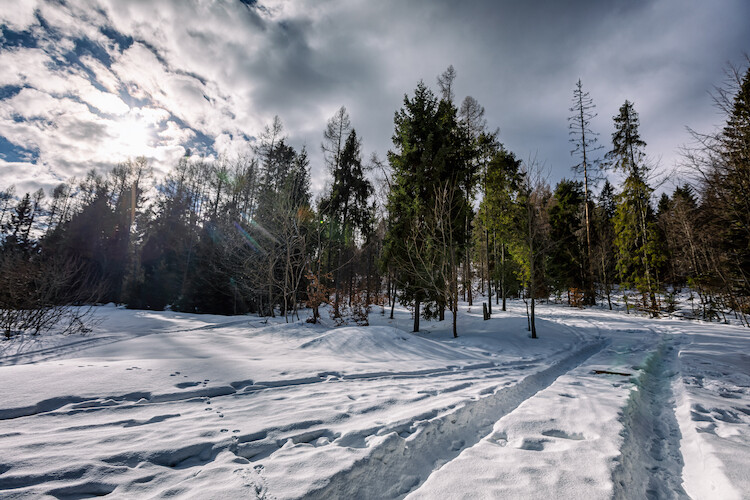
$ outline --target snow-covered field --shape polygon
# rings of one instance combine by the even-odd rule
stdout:
[[[372,312],[370,327],[330,327],[248,317],[199,316],[166,312],[130,311],[109,306],[98,308],[100,323],[90,335],[0,341],[0,498],[82,498],[105,495],[117,498],[446,498],[675,498],[730,499],[750,496],[750,329],[695,321],[657,320],[598,309],[582,310],[550,305],[538,306],[538,341],[528,338],[523,303],[511,303],[510,309],[482,322],[481,306],[461,307],[458,339],[451,339],[449,322],[423,322],[424,332],[412,335],[409,312],[397,309],[395,321]]]

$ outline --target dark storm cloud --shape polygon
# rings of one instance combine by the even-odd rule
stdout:
[[[406,49],[400,57],[415,60],[411,66],[420,67],[417,58],[425,58],[436,63],[428,68],[420,65],[428,84],[450,62],[458,69],[457,96],[472,94],[486,107],[490,126],[500,126],[502,140],[522,157],[535,154],[551,168],[553,180],[570,174],[569,166],[575,162],[569,155],[567,128],[568,107],[575,82],[580,77],[596,102],[600,115],[594,122],[594,128],[601,132],[600,140],[606,148],[612,128],[611,118],[626,98],[636,102],[636,109],[641,113],[643,134],[650,145],[647,151],[669,168],[677,159],[676,148],[688,139],[684,125],[708,126],[707,118],[714,116],[707,91],[720,77],[721,68],[727,60],[738,60],[743,50],[750,46],[745,20],[750,18],[750,9],[744,1],[707,5],[697,2],[553,2],[515,3],[479,2],[431,4],[426,20],[435,36],[411,38],[418,56]]]
[[[744,24],[750,11],[743,1],[709,5],[674,1],[602,2],[447,2],[418,2],[376,2],[348,9],[342,8],[310,23],[305,46],[313,45],[331,61],[345,50],[349,64],[339,64],[331,81],[319,104],[331,114],[340,103],[346,105],[368,148],[383,155],[390,146],[393,112],[399,107],[404,93],[411,93],[420,78],[434,87],[435,77],[451,63],[458,69],[457,100],[472,94],[486,107],[489,126],[501,128],[501,139],[522,158],[533,156],[547,164],[553,181],[571,175],[570,166],[578,161],[570,157],[567,122],[573,87],[579,76],[594,99],[600,116],[593,123],[606,150],[612,130],[611,118],[625,99],[634,100],[641,115],[643,137],[650,143],[647,152],[667,170],[677,162],[679,146],[689,140],[684,126],[709,127],[715,117],[707,91],[720,79],[721,69],[727,60],[738,60],[749,45]],[[274,92],[285,93],[285,82],[277,82]],[[361,61],[367,61],[367,76],[362,78]],[[320,139],[319,127],[313,142]]]
[[[0,23],[6,36],[0,47],[0,56],[21,67],[22,81],[6,75],[0,85],[0,119],[10,127],[4,137],[16,151],[40,151],[36,162],[49,166],[71,164],[74,154],[93,165],[107,164],[138,142],[139,135],[127,136],[105,158],[96,151],[105,149],[101,139],[140,127],[150,138],[146,154],[164,169],[189,146],[208,153],[235,153],[248,147],[266,124],[279,114],[294,146],[307,145],[312,162],[314,188],[321,189],[326,178],[319,147],[326,121],[343,104],[364,142],[365,153],[377,152],[382,159],[391,145],[393,115],[420,79],[434,88],[436,76],[452,63],[457,71],[456,100],[472,94],[486,108],[489,127],[500,127],[502,141],[523,159],[534,155],[549,166],[552,181],[571,175],[567,120],[573,87],[579,77],[598,107],[599,116],[592,124],[606,149],[612,129],[611,118],[625,99],[633,100],[641,118],[643,138],[648,142],[647,152],[669,170],[678,159],[678,147],[689,140],[684,126],[705,130],[720,122],[707,91],[720,81],[726,61],[739,62],[750,44],[746,21],[750,16],[750,3],[740,0],[722,0],[710,3],[686,0],[496,2],[320,0],[288,2],[283,0],[215,2],[88,0],[74,4],[26,0],[17,8],[0,7]],[[53,139],[28,123],[13,126],[12,117],[34,112],[55,123],[71,112],[89,134],[69,133]],[[63,99],[66,94],[87,105],[92,114]],[[54,68],[61,60],[68,68]],[[16,162],[13,172],[23,171]]]

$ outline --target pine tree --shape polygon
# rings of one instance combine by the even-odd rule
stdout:
[[[490,160],[486,163],[483,182],[485,194],[480,205],[480,220],[484,228],[483,243],[487,268],[488,292],[491,303],[491,290],[493,280],[499,284],[499,293],[502,299],[502,310],[506,311],[506,301],[509,283],[513,278],[513,273],[510,272],[511,262],[507,248],[513,237],[511,237],[516,199],[521,180],[521,161],[494,140],[487,144],[489,150]],[[487,310],[491,314],[491,305]]]
[[[337,263],[335,269],[334,290],[335,288],[334,312],[338,317],[341,285],[341,275],[344,264],[343,260],[346,255],[353,253],[355,241],[357,234],[363,235],[369,232],[371,224],[371,219],[368,200],[373,191],[371,183],[365,178],[361,156],[361,142],[353,128],[346,139],[337,164],[332,167],[333,181],[330,193],[321,200],[320,208],[322,212],[328,215],[330,227],[329,237],[333,239],[336,233],[335,243]],[[350,283],[353,279],[352,266],[348,266]],[[352,291],[350,286],[349,294],[351,302]],[[347,257],[347,263],[351,258]]]
[[[585,290],[585,303],[594,305],[595,299],[593,291],[593,272],[590,209],[590,183],[592,179],[592,169],[600,166],[598,159],[592,158],[593,153],[601,148],[597,143],[597,134],[590,129],[590,121],[597,116],[594,112],[595,105],[588,92],[583,92],[581,80],[579,79],[574,90],[573,99],[573,106],[569,109],[573,114],[569,119],[569,129],[571,140],[575,146],[571,153],[573,155],[580,155],[581,162],[573,167],[574,171],[583,174],[585,228],[586,234],[587,264],[586,262],[587,279]]]
[[[528,307],[528,326],[533,339],[537,338],[535,319],[535,303],[537,297],[549,296],[549,290],[546,283],[547,279],[546,264],[548,253],[551,247],[551,240],[549,235],[548,206],[551,195],[548,185],[543,180],[536,164],[532,163],[523,166],[522,177],[519,187],[518,194],[514,207],[514,230],[512,234],[513,242],[511,248],[514,258],[520,265],[522,280],[526,286],[526,295]]]
[[[350,118],[346,109],[343,105],[328,121],[324,133],[324,141],[320,144],[326,166],[332,177],[336,179],[336,172],[340,171],[341,156],[348,136],[352,130]],[[336,217],[330,212],[336,206],[322,203],[319,208],[327,222],[327,233],[325,238],[326,256],[324,268],[318,276],[333,275],[333,261],[335,252],[333,246],[335,240],[334,233],[336,229]],[[325,286],[330,283],[321,283]]]
[[[33,220],[34,209],[30,194],[26,193],[13,210],[11,214],[9,223],[5,226],[4,231],[7,235],[4,244],[4,248],[14,252],[19,252],[25,255],[30,253],[34,244],[30,236]]]
[[[615,170],[621,171],[630,176],[642,179],[648,171],[643,150],[647,144],[640,138],[639,128],[640,124],[638,115],[630,101],[626,100],[624,104],[619,108],[619,114],[613,117],[616,131],[612,134],[612,149],[604,156]]]
[[[437,77],[437,81],[441,94],[441,99],[453,104],[455,96],[453,89],[453,83],[456,77],[456,72],[453,66],[449,65],[447,69],[442,74]]]
[[[413,98],[404,97],[404,106],[395,115],[394,150],[389,152],[389,161],[393,170],[393,178],[387,206],[390,224],[384,245],[384,261],[395,269],[402,304],[414,304],[414,331],[419,331],[420,306],[424,303],[426,315],[432,316],[448,305],[452,307],[454,336],[456,335],[457,297],[457,268],[468,243],[464,222],[470,208],[461,189],[463,181],[466,177],[468,144],[465,135],[459,132],[456,107],[446,99],[438,101],[430,90],[420,81]]]
[[[471,145],[471,149],[466,151],[467,155],[466,162],[470,168],[466,168],[466,177],[463,182],[464,193],[468,204],[474,206],[477,185],[480,171],[486,164],[497,146],[496,136],[498,132],[490,133],[485,132],[486,127],[485,110],[473,96],[466,96],[462,103],[458,114],[460,118],[460,131]],[[463,289],[465,300],[467,300],[470,307],[473,303],[471,252],[465,252],[463,263]],[[465,237],[467,241],[471,240],[474,211],[470,209],[464,222]],[[491,312],[491,299],[488,304]]]
[[[732,263],[730,274],[734,280],[733,288],[737,288],[738,293],[746,296],[750,294],[750,67],[748,67],[744,75],[739,81],[738,88],[733,100],[729,117],[721,135],[721,160],[717,187],[723,202],[720,210],[724,211],[721,217],[727,224],[725,240],[727,255]]]
[[[589,281],[585,246],[587,242],[585,236],[582,239],[582,233],[585,233],[585,226],[581,220],[581,209],[584,204],[584,193],[582,183],[563,179],[555,187],[549,212],[550,236],[554,245],[550,252],[549,273],[556,289],[560,292],[574,288],[582,291]]]
[[[668,261],[668,277],[667,281],[676,287],[684,285],[690,282],[697,284],[699,262],[696,244],[696,229],[695,225],[698,214],[698,205],[692,188],[688,185],[680,185],[675,190],[671,198],[665,192],[661,196],[657,210],[658,226],[663,238],[664,245],[669,256]]]
[[[596,268],[607,299],[609,309],[612,310],[611,293],[615,268],[615,262],[614,245],[615,233],[613,220],[616,214],[617,207],[614,189],[608,180],[605,180],[596,205],[594,221],[596,240],[595,248],[596,260]]]
[[[622,191],[618,197],[618,206],[614,221],[616,235],[615,242],[618,252],[618,269],[623,283],[637,287],[643,294],[644,307],[649,308],[652,314],[658,314],[655,292],[658,286],[655,270],[662,258],[656,236],[654,215],[650,203],[652,189],[646,184],[646,177],[649,171],[643,149],[647,145],[639,136],[639,119],[632,103],[626,100],[619,110],[619,114],[613,118],[615,125],[615,131],[612,135],[612,150],[605,155],[614,168],[627,174]],[[647,296],[650,300],[650,308],[646,303]]]

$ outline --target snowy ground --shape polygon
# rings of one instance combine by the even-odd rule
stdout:
[[[696,498],[715,499],[750,498],[750,329],[695,321],[657,320],[598,309],[580,310],[559,306],[538,306],[538,341],[528,338],[523,303],[512,303],[509,312],[495,312],[492,321],[481,321],[481,305],[461,308],[458,339],[451,339],[449,322],[423,322],[424,333],[411,335],[409,312],[398,309],[395,321],[373,312],[370,327],[329,327],[245,317],[229,317],[129,311],[108,306],[97,311],[102,320],[93,335],[0,341],[0,498],[82,498],[105,495],[117,498],[424,498]]]

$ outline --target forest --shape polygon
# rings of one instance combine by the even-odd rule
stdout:
[[[482,105],[470,95],[459,101],[453,92],[456,73],[451,65],[438,79],[434,90],[421,81],[394,114],[393,145],[385,157],[362,158],[362,139],[345,107],[338,109],[322,131],[322,150],[330,179],[320,195],[312,197],[308,151],[289,146],[280,117],[270,122],[246,156],[209,160],[188,151],[164,178],[156,178],[146,158],[135,155],[103,175],[96,172],[60,184],[49,192],[18,193],[9,185],[0,194],[0,326],[5,337],[50,330],[85,331],[88,306],[113,302],[130,308],[234,315],[252,313],[318,322],[324,311],[338,324],[366,324],[371,309],[392,315],[396,301],[413,311],[413,331],[419,331],[420,318],[452,319],[454,337],[462,330],[456,319],[460,300],[484,308],[485,319],[505,308],[507,297],[521,297],[526,301],[532,338],[536,336],[534,308],[538,300],[553,300],[580,307],[598,304],[611,308],[615,297],[627,307],[655,317],[674,310],[676,294],[688,289],[695,318],[726,322],[728,314],[750,325],[750,69],[730,71],[731,82],[713,94],[724,123],[717,131],[693,131],[694,142],[683,149],[682,179],[671,193],[664,190],[642,134],[636,104],[626,100],[613,115],[610,131],[591,130],[597,107],[579,79],[572,91],[569,124],[572,160],[571,178],[549,185],[539,160],[521,158],[502,144],[500,132],[488,125]]]

